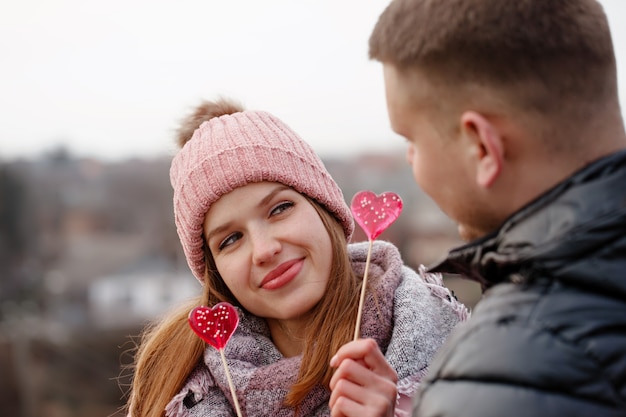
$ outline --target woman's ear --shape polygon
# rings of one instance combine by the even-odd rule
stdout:
[[[479,113],[474,111],[466,111],[461,115],[460,124],[462,134],[470,140],[470,145],[477,161],[476,180],[479,186],[487,188],[492,186],[502,171],[504,159],[504,144],[499,131],[489,120]]]

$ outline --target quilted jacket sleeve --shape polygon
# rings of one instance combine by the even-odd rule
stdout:
[[[460,325],[437,355],[415,401],[413,415],[421,417],[474,417],[589,416],[623,416],[626,405],[619,387],[624,383],[624,354],[626,347],[625,320],[615,313],[619,302],[570,290],[544,288],[536,291],[520,291],[514,284],[495,287],[495,293],[480,302],[469,321]]]

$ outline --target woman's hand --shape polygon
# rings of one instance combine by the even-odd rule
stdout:
[[[360,339],[343,345],[331,360],[330,365],[337,368],[330,382],[331,394],[329,404],[332,417],[384,417],[393,416],[397,393],[397,372],[389,365],[374,339]]]

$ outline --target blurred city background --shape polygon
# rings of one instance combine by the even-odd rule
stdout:
[[[186,265],[173,223],[172,192],[168,177],[170,158],[134,159],[111,162],[75,157],[66,148],[56,148],[36,158],[0,161],[0,416],[75,417],[123,415],[117,412],[124,403],[130,372],[123,367],[131,363],[133,345],[146,322],[155,319],[173,304],[198,293],[201,289]],[[351,158],[325,159],[325,164],[340,184],[348,203],[356,192],[366,189],[376,192],[394,191],[402,197],[404,204],[402,215],[381,237],[398,245],[407,264],[415,267],[432,262],[444,255],[447,249],[460,243],[454,226],[415,185],[402,153],[384,154],[359,154]],[[459,298],[471,307],[480,295],[476,285],[452,279],[446,279]],[[353,240],[366,240],[359,228]]]

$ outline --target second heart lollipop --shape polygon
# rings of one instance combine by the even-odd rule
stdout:
[[[355,220],[366,233],[369,240],[374,240],[399,217],[403,206],[402,201],[396,193],[391,192],[387,192],[377,195],[369,191],[361,191],[354,196],[351,203],[351,209]]]
[[[377,195],[370,191],[361,191],[354,195],[351,204],[351,210],[356,222],[360,225],[368,237],[369,245],[362,285],[354,336],[354,340],[359,339],[361,318],[364,302],[373,241],[388,227],[399,217],[403,206],[401,198],[395,193],[391,192],[387,192]]]

